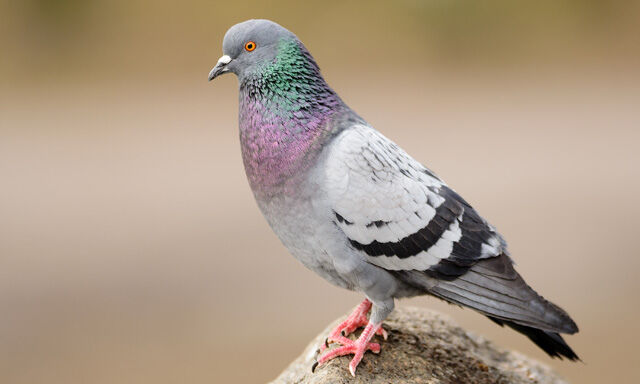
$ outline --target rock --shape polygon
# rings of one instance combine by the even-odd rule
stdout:
[[[317,368],[313,374],[311,369],[316,359],[318,348],[324,341],[329,332],[341,319],[333,323],[312,341],[303,354],[290,364],[271,384],[328,384],[349,383],[398,384],[402,383],[421,384],[445,384],[454,383],[495,384],[510,383],[521,384],[567,384],[548,367],[519,353],[499,349],[490,342],[459,327],[450,318],[435,312],[418,308],[397,308],[382,325],[389,333],[388,341],[382,341],[382,352],[378,355],[367,352],[357,370],[355,379],[349,374],[348,364],[352,356],[339,357]]]

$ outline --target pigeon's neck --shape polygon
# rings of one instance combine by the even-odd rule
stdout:
[[[239,108],[240,138],[245,169],[252,188],[257,197],[267,198],[277,194],[295,194],[300,181],[314,162],[324,146],[341,128],[339,122],[352,113],[323,79],[316,64],[306,50],[298,41],[281,42],[275,61],[254,74],[241,79]]]

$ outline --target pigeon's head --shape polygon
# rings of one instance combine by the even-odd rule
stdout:
[[[268,63],[273,62],[278,53],[278,46],[283,41],[298,41],[297,37],[291,32],[274,22],[267,20],[256,19],[242,22],[233,26],[226,32],[223,42],[223,55],[209,74],[209,80],[212,80],[218,76],[229,72],[234,73],[241,78],[246,74],[252,72]]]

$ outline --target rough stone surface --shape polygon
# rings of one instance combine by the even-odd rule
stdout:
[[[505,383],[528,384],[567,384],[548,367],[519,353],[502,350],[483,338],[472,334],[462,329],[442,314],[418,308],[397,308],[382,325],[389,333],[389,339],[383,342],[380,356],[367,352],[359,366],[355,378],[350,375],[348,366],[351,356],[339,357],[318,368],[312,373],[311,368],[316,359],[318,348],[324,340],[332,327],[336,326],[339,320],[333,323],[311,342],[302,355],[290,364],[272,384],[381,383],[387,384],[412,383],[446,384],[450,383],[499,384]]]

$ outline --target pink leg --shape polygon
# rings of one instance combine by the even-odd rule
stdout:
[[[366,351],[370,350],[375,353],[380,353],[380,345],[376,343],[369,343],[372,338],[381,327],[381,323],[368,323],[364,330],[358,339],[354,341],[344,338],[347,342],[340,347],[329,351],[316,360],[319,366],[338,356],[341,356],[349,354],[355,354],[349,365],[350,372],[355,378],[355,371],[363,356]]]
[[[332,330],[327,339],[325,344],[320,347],[320,352],[323,352],[327,348],[329,343],[335,342],[344,345],[349,344],[352,340],[345,338],[357,329],[366,326],[368,323],[367,314],[373,305],[368,299],[364,299],[345,320]],[[381,327],[378,328],[375,334],[382,336],[386,340],[388,336],[386,331]]]

